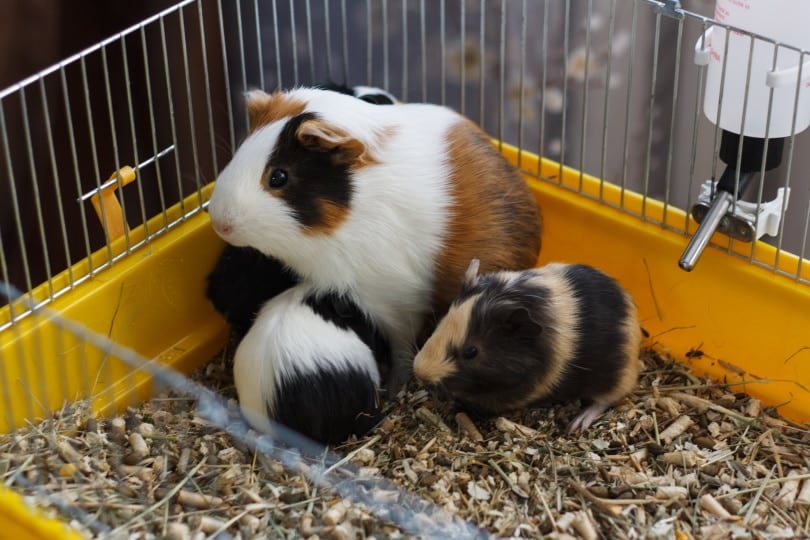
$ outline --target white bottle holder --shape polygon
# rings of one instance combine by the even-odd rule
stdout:
[[[734,203],[721,223],[717,230],[736,239],[750,242],[759,239],[764,235],[774,236],[778,234],[783,213],[787,209],[790,193],[790,188],[780,187],[777,191],[776,198],[770,201],[765,201],[760,203],[738,200]],[[717,192],[716,181],[706,179],[701,186],[698,201],[691,211],[697,222],[701,222],[712,202],[713,196]]]

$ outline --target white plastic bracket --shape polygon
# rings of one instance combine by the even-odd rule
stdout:
[[[734,221],[740,220],[748,224],[753,230],[756,240],[766,234],[773,237],[778,234],[783,212],[787,209],[790,193],[790,188],[780,187],[774,200],[760,203],[738,200],[733,205],[728,213]],[[712,202],[712,197],[716,190],[716,181],[706,179],[701,186],[697,203],[709,206]]]
[[[711,46],[711,37],[713,32],[714,26],[709,26],[697,40],[695,44],[694,57],[694,63],[699,66],[704,66],[708,65],[710,61]]]

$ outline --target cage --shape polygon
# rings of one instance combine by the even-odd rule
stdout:
[[[651,347],[685,364],[693,375],[705,374],[781,413],[781,424],[745,416],[749,424],[789,426],[804,434],[810,408],[810,245],[810,185],[801,173],[807,169],[805,113],[808,45],[736,17],[737,3],[717,0],[717,8],[698,2],[568,0],[564,2],[377,0],[234,1],[186,0],[0,92],[0,168],[3,211],[0,221],[0,279],[9,284],[0,313],[0,432],[7,434],[2,461],[14,463],[10,448],[20,448],[18,429],[54,422],[66,403],[81,403],[101,419],[137,405],[167,387],[190,390],[155,364],[186,374],[210,361],[227,343],[227,327],[204,298],[205,280],[224,244],[211,230],[205,210],[213,181],[243,137],[247,126],[241,95],[251,88],[284,88],[327,80],[383,87],[402,100],[441,103],[478,122],[526,178],[545,217],[540,264],[554,260],[590,263],[617,277],[635,297]],[[74,537],[59,521],[69,520],[76,499],[59,500],[58,488],[46,503],[62,509],[55,523],[22,505],[13,492],[3,491],[2,520],[19,537]],[[68,450],[43,434],[64,465],[79,466]],[[18,470],[6,474],[7,486],[37,487]],[[808,475],[798,472],[795,481],[810,505]],[[99,534],[122,533],[120,526],[82,529]],[[787,2],[772,14],[790,17]],[[506,487],[517,485],[501,470]]]

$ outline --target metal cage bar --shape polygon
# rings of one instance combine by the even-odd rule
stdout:
[[[0,184],[10,194],[7,217],[20,216],[2,224],[3,279],[26,291],[37,306],[49,302],[113,264],[202,209],[202,197],[178,219],[170,220],[166,210],[211,181],[235,144],[233,107],[228,106],[231,85],[227,83],[228,48],[210,40],[218,6],[205,0],[184,1],[0,92],[0,110],[4,126]],[[92,211],[89,200],[110,194],[120,208],[123,246],[105,232],[103,224],[116,218],[107,202]],[[0,321],[2,329],[25,317],[29,310],[18,306]],[[135,186],[125,186],[119,173],[108,176],[126,166],[134,168]],[[223,29],[233,21],[224,14],[219,19]],[[176,72],[170,66],[176,57],[184,68]],[[223,61],[212,66],[209,60],[219,53]],[[32,210],[26,214],[20,210],[23,204]],[[211,149],[201,153],[201,144]],[[51,208],[55,217],[47,217]]]

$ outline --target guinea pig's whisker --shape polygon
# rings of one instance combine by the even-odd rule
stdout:
[[[406,346],[406,350],[409,356],[416,356],[416,355],[419,351],[419,346],[417,342],[415,341],[409,341]]]
[[[591,368],[584,366],[578,364],[573,362],[569,362],[569,364],[567,364],[573,368],[583,371],[591,371]]]

